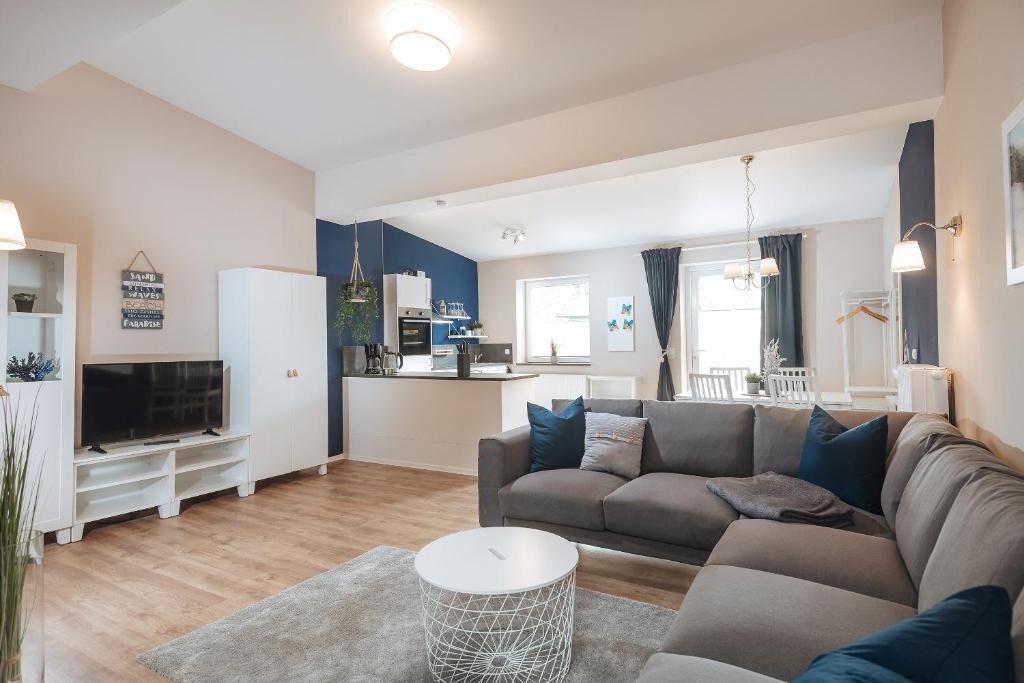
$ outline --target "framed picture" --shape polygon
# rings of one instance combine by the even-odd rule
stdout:
[[[1006,237],[1007,285],[1024,284],[1024,101],[1022,101],[1004,122],[1002,128]]]
[[[630,296],[608,297],[606,326],[608,335],[608,351],[629,352],[634,351],[634,337],[635,321],[634,298]]]

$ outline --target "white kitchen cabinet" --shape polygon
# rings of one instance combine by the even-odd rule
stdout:
[[[10,395],[12,410],[20,410],[20,418],[24,425],[34,407],[37,418],[30,458],[30,475],[39,486],[34,528],[42,532],[57,531],[61,543],[68,538],[73,521],[74,487],[74,411],[77,251],[76,245],[28,239],[26,249],[0,252],[0,278],[5,284],[7,304],[0,319],[0,353],[5,360],[14,357],[25,360],[30,352],[57,361],[58,367],[41,381],[24,381],[4,371],[3,385]],[[34,294],[36,298],[30,311],[17,311],[11,296],[18,293]]]
[[[412,276],[400,274],[386,276],[394,279],[397,309],[431,309],[431,282],[429,278]]]
[[[229,385],[228,423],[232,431],[250,433],[250,478],[254,481],[318,465],[324,474],[327,457],[327,414],[326,283],[323,277],[255,268],[225,270],[219,273],[219,347]]]

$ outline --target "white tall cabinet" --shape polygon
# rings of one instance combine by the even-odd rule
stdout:
[[[325,474],[328,451],[327,436],[327,414],[326,283],[323,277],[256,268],[239,268],[219,272],[219,338],[220,358],[224,361],[229,390],[227,423],[232,430],[250,433],[250,479],[258,480],[316,466]]]
[[[20,409],[22,421],[27,419],[34,405],[37,410],[37,421],[30,459],[30,473],[39,484],[35,528],[43,532],[58,531],[58,538],[67,537],[73,522],[74,484],[74,404],[77,246],[28,238],[26,250],[0,252],[0,282],[5,283],[6,304],[0,322],[0,356],[3,360],[3,385],[10,395],[12,409]],[[7,362],[13,357],[26,361],[29,352],[57,362],[52,371],[32,382],[7,371]],[[35,295],[31,311],[18,311],[12,297],[16,294]]]

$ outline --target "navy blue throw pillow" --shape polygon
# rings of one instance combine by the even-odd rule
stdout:
[[[809,420],[799,468],[799,478],[827,489],[849,504],[881,515],[880,497],[885,471],[886,447],[888,431],[887,416],[883,415],[848,430],[819,406],[815,406]]]
[[[811,665],[794,683],[816,683],[826,681],[871,681],[910,680],[936,683],[995,682],[1013,682],[1015,674],[1011,636],[1012,607],[1007,590],[997,586],[979,586],[959,592],[911,618],[878,631],[858,641],[816,658]],[[857,672],[871,669],[849,665],[856,660],[868,663],[882,671],[877,677],[856,677]],[[884,677],[887,671],[896,678]],[[848,677],[843,676],[844,671],[851,671]]]
[[[583,457],[586,430],[585,413],[582,396],[569,403],[558,415],[543,407],[532,403],[527,404],[528,419],[531,426],[530,441],[531,463],[531,472],[554,469],[571,468],[579,468]]]

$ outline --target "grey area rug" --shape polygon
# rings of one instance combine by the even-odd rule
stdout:
[[[413,552],[380,545],[363,555],[215,622],[141,654],[137,659],[150,669],[178,683],[250,681],[306,681],[411,682],[429,681]],[[578,588],[576,593],[572,667],[565,681],[632,681],[660,643],[676,614],[673,610]]]

